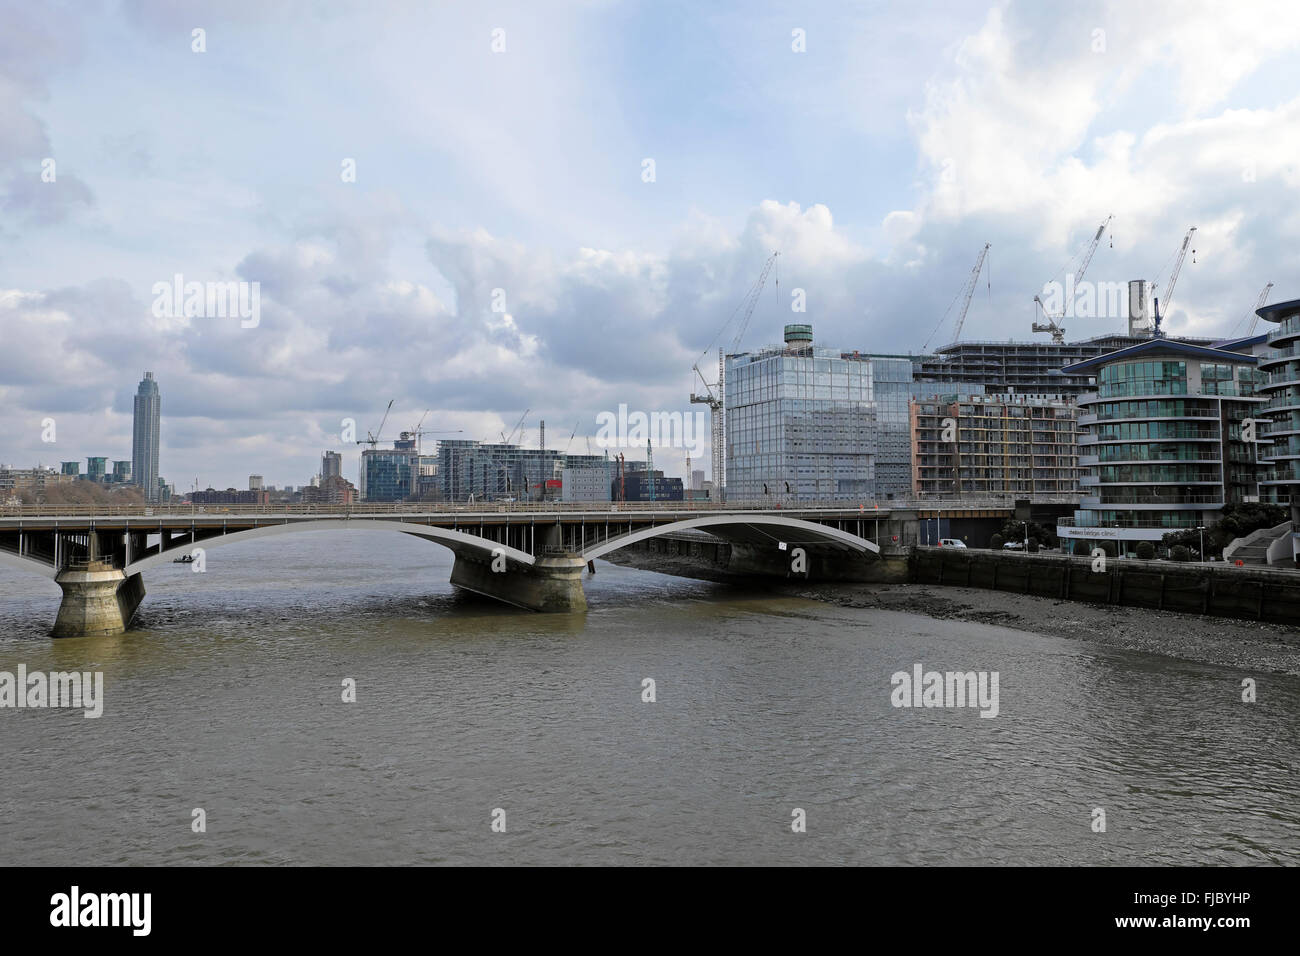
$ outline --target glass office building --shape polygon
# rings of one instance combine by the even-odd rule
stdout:
[[[1060,537],[1093,543],[1103,540],[1116,541],[1122,553],[1131,553],[1140,540],[1158,542],[1168,531],[1207,526],[1220,517],[1223,505],[1257,498],[1259,477],[1254,442],[1243,436],[1243,421],[1255,418],[1264,402],[1260,392],[1263,377],[1254,355],[1158,338],[1065,368],[1066,373],[1095,375],[1096,391],[1079,396],[1081,509],[1057,523]]]
[[[871,355],[813,347],[811,325],[790,325],[785,328],[785,345],[727,357],[724,378],[726,465],[726,496],[728,500],[780,500],[887,499],[911,494],[911,454],[909,402],[919,387],[912,384],[913,358],[905,356]]]
[[[402,502],[415,493],[419,454],[415,440],[405,432],[391,449],[366,448],[362,453],[360,494],[363,500],[371,502]]]

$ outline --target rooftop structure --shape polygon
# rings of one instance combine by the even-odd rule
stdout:
[[[934,355],[917,357],[915,378],[918,382],[962,386],[979,385],[987,392],[1011,391],[1038,394],[1076,396],[1089,390],[1088,374],[1065,372],[1066,366],[1076,365],[1089,359],[1150,340],[1150,334],[1121,334],[1115,333],[1071,343],[966,341],[939,348]],[[1199,338],[1182,338],[1177,340],[1207,347],[1214,340]]]

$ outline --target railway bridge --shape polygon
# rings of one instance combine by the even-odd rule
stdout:
[[[584,568],[594,572],[594,559],[648,538],[690,530],[706,533],[731,544],[732,562],[742,573],[816,579],[863,580],[881,555],[880,540],[897,544],[915,541],[916,514],[854,502],[796,506],[713,506],[701,502],[621,503],[574,504],[385,505],[313,506],[163,506],[122,509],[88,506],[11,506],[0,509],[0,564],[47,576],[61,585],[63,596],[52,633],[55,637],[118,633],[126,629],[145,595],[142,573],[152,566],[179,558],[205,561],[207,550],[240,541],[277,535],[326,530],[412,535],[445,546],[455,554],[451,584],[518,606],[540,611],[582,611],[586,606],[582,583]]]

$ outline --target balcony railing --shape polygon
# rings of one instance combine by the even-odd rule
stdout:
[[[1097,508],[1118,507],[1131,505],[1164,506],[1219,504],[1224,500],[1222,494],[1187,494],[1163,496],[1159,495],[1122,495],[1108,494],[1095,497],[1096,504],[1088,506]]]
[[[1185,518],[1168,516],[1164,516],[1160,519],[1151,519],[1143,520],[1143,516],[1134,516],[1132,520],[1118,521],[1107,521],[1071,518],[1058,518],[1055,524],[1059,527],[1071,527],[1083,529],[1094,528],[1163,529],[1171,531],[1187,528],[1194,528],[1204,523],[1200,515]]]
[[[1271,398],[1263,404],[1258,407],[1257,411],[1267,411],[1275,409],[1292,408],[1300,408],[1300,395],[1286,395],[1285,394]]]
[[[1096,421],[1132,420],[1133,421],[1160,420],[1173,420],[1195,418],[1219,419],[1219,413],[1217,409],[1203,409],[1193,408],[1174,413],[1138,413],[1135,409],[1134,413],[1095,414]]]
[[[1103,465],[1114,464],[1149,463],[1175,463],[1193,461],[1218,462],[1220,457],[1218,452],[1211,450],[1192,455],[1137,456],[1115,455],[1105,455],[1089,456],[1096,459],[1090,463]],[[1086,464],[1081,457],[1080,465]]]

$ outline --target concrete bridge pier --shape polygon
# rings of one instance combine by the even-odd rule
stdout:
[[[581,612],[587,609],[582,583],[586,560],[576,555],[557,555],[538,558],[532,566],[505,561],[503,570],[494,571],[492,558],[483,558],[457,553],[450,578],[452,585],[523,608],[544,612]]]
[[[54,578],[64,592],[52,632],[55,638],[112,635],[125,631],[145,595],[143,581],[139,572],[129,576],[106,561],[92,560],[63,570]]]

